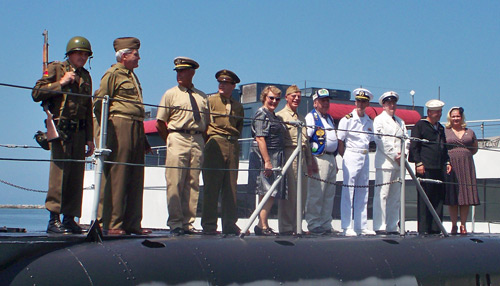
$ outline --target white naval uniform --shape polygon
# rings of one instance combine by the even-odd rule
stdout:
[[[337,135],[339,140],[344,141],[345,149],[343,160],[343,185],[367,186],[369,182],[369,159],[368,154],[369,142],[373,140],[373,122],[367,114],[360,118],[355,108],[352,113],[342,118],[339,124]],[[362,230],[367,229],[367,215],[368,187],[342,187],[341,210],[341,226],[344,230],[353,228],[358,233]],[[361,131],[369,133],[350,132],[348,131]],[[354,225],[351,223],[354,219]]]
[[[373,227],[375,231],[397,232],[398,228],[397,223],[399,222],[401,186],[398,182],[390,185],[385,185],[376,187],[374,192],[373,207]],[[374,137],[377,147],[375,158],[376,178],[376,185],[396,180],[400,175],[400,166],[395,160],[396,156],[401,152],[401,141],[399,137],[375,135]],[[392,117],[385,111],[374,119],[374,132],[377,133],[398,136],[408,135],[404,121],[400,118],[396,116]],[[406,145],[405,155],[409,153],[409,140]]]
[[[325,180],[332,183],[323,182],[313,179],[308,179],[308,190],[306,203],[305,216],[310,231],[319,227],[326,231],[332,230],[332,215],[336,185],[332,184],[336,182],[337,165],[334,153],[337,150],[338,144],[334,123],[328,118],[320,117],[323,127],[331,130],[325,130],[326,134],[326,144],[325,149],[322,155],[314,155],[313,157],[317,164],[319,172],[318,175],[320,179]],[[305,118],[306,126],[312,126],[316,124],[312,113],[308,113]],[[313,128],[307,128],[307,134],[310,139],[315,131]]]

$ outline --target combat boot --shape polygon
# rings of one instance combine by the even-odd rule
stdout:
[[[63,221],[62,223],[64,228],[65,228],[74,234],[81,234],[83,231],[82,227],[80,227],[80,225],[74,221],[74,217],[72,216],[70,216],[64,215]]]
[[[47,229],[47,233],[64,234],[66,234],[70,232],[70,230],[66,229],[62,224],[60,220],[59,214],[52,212],[50,212],[50,217]]]

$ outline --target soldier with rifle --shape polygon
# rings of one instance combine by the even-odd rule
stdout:
[[[45,204],[46,209],[50,212],[50,218],[47,229],[47,233],[55,233],[60,234],[71,233],[80,234],[83,230],[73,218],[81,216],[83,188],[84,162],[73,162],[69,160],[84,160],[86,156],[91,156],[94,150],[92,112],[92,101],[90,97],[76,94],[91,95],[92,89],[92,81],[89,73],[84,67],[88,59],[92,54],[91,44],[85,37],[77,36],[70,39],[67,45],[66,52],[67,59],[63,62],[56,61],[48,64],[44,70],[43,77],[37,81],[32,93],[33,100],[37,103],[41,101],[48,114],[53,116],[52,120],[57,129],[58,138],[50,138],[49,144],[52,162],[50,163],[49,186]],[[44,56],[44,62],[47,63],[48,53],[47,36],[45,31]],[[46,121],[49,132],[52,122]],[[64,215],[63,221],[60,220],[60,214]]]

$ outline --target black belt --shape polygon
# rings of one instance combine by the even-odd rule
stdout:
[[[202,133],[201,131],[191,130],[187,130],[183,129],[179,130],[173,130],[169,129],[169,132],[175,132],[187,134],[192,135],[200,134]]]
[[[335,155],[335,152],[329,152],[325,151],[324,153],[328,155]]]
[[[71,131],[82,130],[86,128],[86,119],[73,119],[57,118],[53,121],[57,124],[57,128],[64,131]]]

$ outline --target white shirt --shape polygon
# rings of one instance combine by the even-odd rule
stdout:
[[[324,117],[317,111],[320,116],[321,121],[325,129],[331,129],[326,131],[326,143],[325,152],[335,152],[338,146],[338,142],[336,132],[334,129],[336,125],[330,120],[328,116]],[[306,115],[305,120],[307,126],[314,126],[315,122],[313,114],[311,112]],[[315,130],[314,128],[307,127],[307,134],[310,139],[311,138]]]
[[[340,120],[338,129],[337,134],[339,140],[345,141],[345,148],[352,148],[360,150],[368,150],[369,146],[369,142],[374,140],[373,131],[373,122],[366,113],[362,118],[358,116],[356,109],[352,110],[352,118],[344,117]],[[348,131],[362,131],[368,133],[352,132]]]
[[[375,135],[374,137],[377,147],[375,158],[375,167],[382,169],[399,169],[399,166],[395,160],[395,158],[401,151],[401,139],[396,137],[390,136]],[[373,124],[375,133],[377,133],[398,136],[400,137],[405,135],[408,136],[407,130],[404,121],[400,118],[394,115],[394,119],[385,111],[384,111],[375,118]],[[409,140],[406,143],[406,155],[409,151]]]

